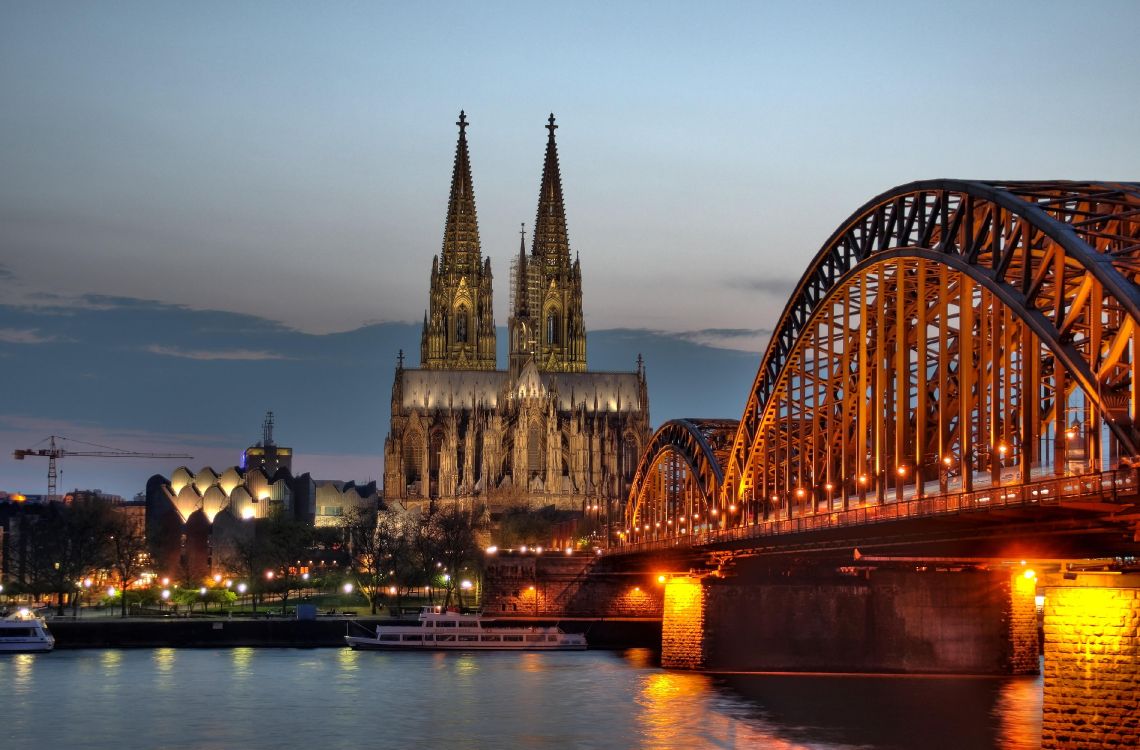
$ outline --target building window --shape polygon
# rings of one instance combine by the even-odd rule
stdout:
[[[547,316],[547,343],[552,345],[559,343],[559,315],[552,309]]]
[[[622,448],[623,474],[627,482],[631,481],[636,470],[638,463],[640,457],[636,441],[632,436],[628,435],[624,437]]]
[[[436,430],[431,435],[429,455],[429,467],[430,477],[433,482],[438,480],[441,462],[441,456],[443,441],[443,434],[441,430]]]
[[[528,433],[527,447],[528,459],[528,468],[530,476],[542,475],[544,466],[544,432],[537,423],[530,425]]]
[[[468,343],[468,337],[469,315],[466,307],[461,305],[457,310],[456,319],[456,341],[459,343]]]
[[[411,484],[421,479],[423,460],[423,441],[419,434],[405,435],[404,448],[404,471],[407,484]]]

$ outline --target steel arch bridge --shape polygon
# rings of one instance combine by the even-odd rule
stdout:
[[[1128,465],[1138,456],[1137,408],[1140,401],[1140,183],[1050,182],[996,182],[937,180],[901,185],[870,200],[839,226],[815,256],[785,308],[764,356],[730,443],[715,451],[696,419],[664,424],[646,448],[628,498],[620,541],[632,543],[828,514],[834,519],[855,509],[912,506],[925,498],[958,498],[939,507],[962,508],[962,503],[1028,502],[1090,484],[1044,485],[1060,477],[1095,474]]]

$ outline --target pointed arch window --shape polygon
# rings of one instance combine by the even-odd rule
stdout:
[[[531,477],[542,474],[544,470],[545,458],[545,432],[539,424],[533,422],[529,428],[527,437],[528,469]]]
[[[635,472],[640,458],[636,439],[631,435],[626,435],[623,440],[622,449],[622,473],[626,481],[632,481]]]
[[[552,309],[548,312],[546,322],[547,332],[546,339],[548,344],[554,345],[560,343],[560,325],[559,316],[556,310]]]
[[[469,314],[466,306],[462,305],[456,310],[456,341],[459,343],[467,343],[469,339]]]

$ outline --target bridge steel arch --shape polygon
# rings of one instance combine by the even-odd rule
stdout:
[[[720,504],[745,503],[752,518],[816,510],[820,501],[846,508],[851,497],[887,502],[892,483],[897,497],[920,496],[935,479],[944,492],[954,476],[960,491],[969,491],[979,468],[1000,484],[1011,467],[1024,482],[1043,467],[1060,474],[1075,459],[1094,469],[1107,461],[1137,456],[1136,424],[1140,367],[1136,324],[1140,316],[1140,183],[984,182],[937,180],[902,185],[867,202],[836,230],[814,258],[785,309],[761,363],[725,467]]]
[[[716,504],[725,480],[721,465],[738,427],[737,420],[711,419],[676,419],[665,423],[655,432],[643,452],[633,479],[624,515],[624,527],[618,530],[619,539],[624,542],[697,533],[701,528],[707,528],[711,515],[717,513]]]
[[[694,492],[707,529],[737,525],[922,496],[926,493],[970,492],[976,485],[1028,484],[1041,475],[1100,470],[1105,464],[1134,463],[1140,444],[1137,428],[1140,387],[1140,183],[1055,182],[998,182],[935,180],[902,185],[869,200],[835,230],[812,261],[785,308],[764,356],[733,437],[715,450],[694,419],[663,425],[644,452],[627,502],[625,534],[656,534],[658,522],[692,533],[693,509],[679,507],[674,498],[679,490]]]

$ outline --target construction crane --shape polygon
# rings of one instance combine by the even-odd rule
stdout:
[[[14,451],[14,458],[18,461],[30,456],[48,458],[48,500],[54,500],[57,496],[57,461],[65,456],[97,457],[104,458],[181,458],[190,459],[194,457],[186,454],[142,452],[119,449],[108,446],[81,441],[60,436],[51,435],[46,440],[49,446],[42,448],[18,449]],[[70,450],[57,445],[57,440],[66,441],[102,450]],[[45,441],[40,441],[39,445]]]

